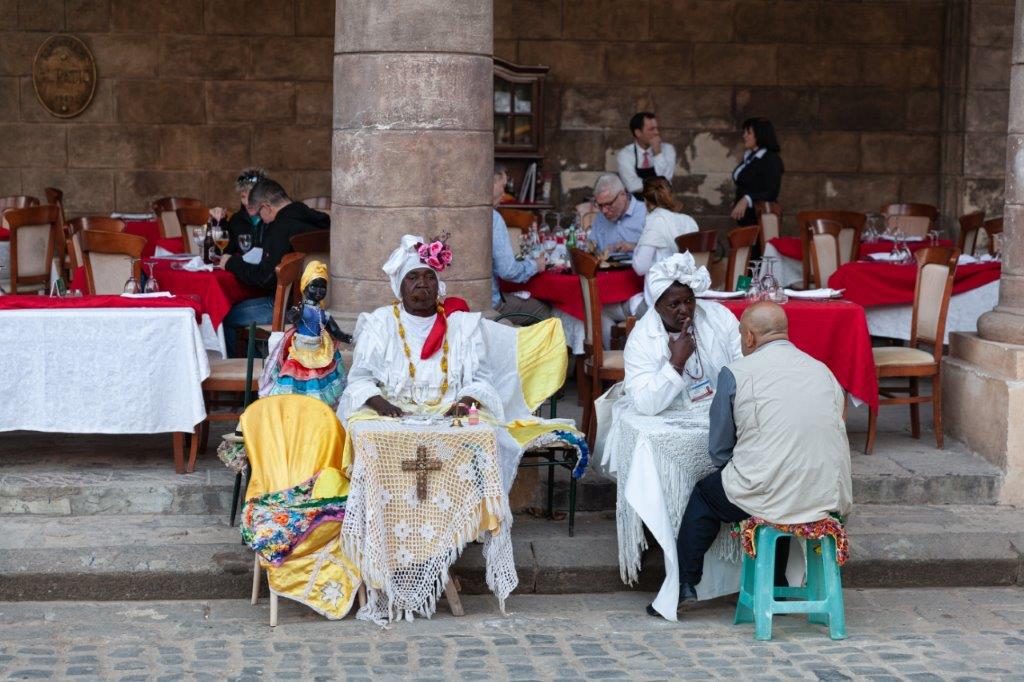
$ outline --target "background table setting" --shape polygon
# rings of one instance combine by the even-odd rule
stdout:
[[[526,291],[535,299],[548,303],[578,320],[583,320],[585,311],[579,277],[570,271],[552,269],[538,274],[525,283],[516,283],[499,280],[500,290],[507,293],[522,291]],[[628,263],[607,266],[598,271],[597,279],[600,301],[602,305],[624,302],[643,290],[643,277],[636,274]]]
[[[7,400],[0,401],[0,431],[23,430],[66,433],[130,434],[141,433],[172,433],[175,468],[184,473],[184,436],[193,432],[206,416],[201,385],[211,371],[197,321],[198,304],[188,299],[125,299],[115,296],[53,298],[41,296],[4,296],[0,298],[0,342],[6,351],[0,355],[0,370],[13,391]]]
[[[908,264],[886,262],[858,261],[842,265],[830,278],[828,283],[831,288],[845,288],[845,298],[865,307],[868,328],[870,335],[909,340],[917,275],[916,261]],[[998,301],[1001,264],[997,261],[966,262],[978,259],[961,257],[963,262],[956,269],[946,324],[946,344],[950,332],[973,332],[977,330],[977,319],[983,313],[994,308]]]

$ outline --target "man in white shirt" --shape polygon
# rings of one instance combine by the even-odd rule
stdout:
[[[674,174],[676,162],[676,151],[672,145],[662,141],[657,120],[654,113],[644,111],[636,114],[630,119],[629,125],[634,141],[617,152],[618,173],[628,191],[638,198],[643,186],[643,180],[649,177],[663,177],[670,182]]]

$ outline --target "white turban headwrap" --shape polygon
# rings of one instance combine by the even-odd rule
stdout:
[[[658,299],[672,284],[677,282],[689,287],[695,295],[699,295],[709,289],[711,285],[711,278],[707,268],[703,266],[697,267],[692,255],[688,252],[674,254],[652,266],[646,275],[644,291],[645,300],[649,308],[653,308]]]
[[[420,236],[407,234],[402,237],[400,246],[393,251],[382,268],[389,278],[392,290],[396,298],[401,299],[401,282],[408,273],[417,269],[433,269],[422,261],[417,250],[417,245],[428,243]],[[445,297],[446,289],[444,282],[440,278],[436,270],[434,275],[438,275],[438,296]]]

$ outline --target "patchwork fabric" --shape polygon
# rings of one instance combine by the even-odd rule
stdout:
[[[241,530],[243,541],[272,566],[280,566],[301,542],[320,525],[329,521],[343,521],[347,496],[318,499],[312,495],[320,472],[303,483],[288,489],[272,492],[247,500],[244,506]]]
[[[752,558],[756,556],[755,535],[758,526],[770,526],[782,532],[790,533],[795,536],[807,539],[819,540],[829,535],[834,538],[836,545],[837,562],[842,567],[849,558],[849,539],[841,519],[831,516],[813,522],[800,524],[775,524],[757,517],[752,517],[739,523],[737,532],[741,536],[743,549]]]

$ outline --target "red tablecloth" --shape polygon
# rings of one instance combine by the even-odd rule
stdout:
[[[182,253],[186,251],[181,237],[161,238],[159,224],[156,220],[150,221],[130,221],[125,223],[125,233],[146,237],[147,243],[142,254],[143,259],[153,257],[157,245],[172,253]]]
[[[802,260],[802,245],[799,237],[779,237],[768,241],[781,255],[792,259]],[[859,259],[867,259],[869,254],[876,253],[888,253],[892,251],[893,242],[885,240],[879,240],[873,243],[861,242],[859,249]],[[909,249],[913,252],[931,245],[927,239],[919,242],[907,242]],[[950,240],[939,240],[937,245],[949,248],[955,246]]]
[[[0,311],[7,310],[73,308],[190,308],[194,310],[197,322],[201,320],[203,310],[201,302],[195,298],[180,296],[144,298],[133,298],[116,295],[102,295],[62,298],[34,295],[12,295],[10,296],[0,296]]]
[[[863,306],[896,305],[909,305],[913,303],[917,274],[917,264],[903,265],[860,261],[843,265],[828,280],[828,287],[845,289],[844,297]],[[993,262],[958,266],[954,277],[953,294],[958,294],[990,283],[999,279],[1001,270],[1000,262]]]
[[[500,289],[504,292],[528,291],[534,299],[546,302],[575,317],[582,320],[584,316],[584,308],[579,277],[575,274],[549,270],[535,276],[525,283],[515,283],[499,280]],[[643,290],[643,277],[639,276],[630,268],[620,268],[598,272],[597,280],[601,305],[624,302]]]
[[[153,272],[161,290],[170,292],[180,296],[196,296],[201,300],[204,312],[208,314],[215,329],[219,328],[222,321],[234,304],[247,299],[273,295],[269,292],[242,284],[231,273],[217,268],[211,272],[194,272],[172,269],[172,262],[165,260],[156,260]]]
[[[878,406],[878,385],[864,308],[856,304],[842,301],[817,302],[791,300],[783,306],[788,318],[790,339],[797,347],[828,366],[842,387],[852,395],[869,405],[874,411]],[[738,317],[749,304],[743,300],[728,300],[720,302]]]

